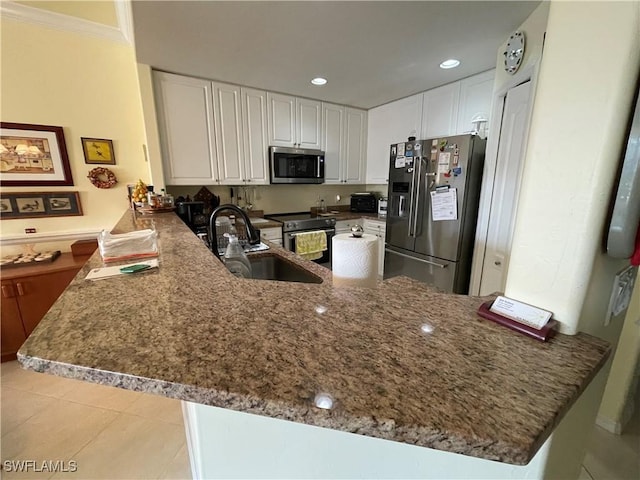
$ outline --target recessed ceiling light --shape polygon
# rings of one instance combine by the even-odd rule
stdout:
[[[460,61],[455,59],[449,59],[444,61],[440,64],[440,68],[447,69],[454,68],[460,65]]]
[[[319,77],[317,77],[311,80],[311,82],[312,84],[317,85],[319,86],[324,85],[328,82],[327,81],[325,78]]]

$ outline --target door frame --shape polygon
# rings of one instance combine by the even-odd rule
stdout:
[[[500,135],[507,93],[512,89],[527,81],[531,81],[531,93],[527,115],[527,125],[530,125],[537,87],[537,81],[541,57],[538,57],[500,85],[494,87],[490,120],[482,182],[471,271],[471,277],[469,289],[469,295],[479,295],[489,228],[491,207],[494,193]],[[523,147],[523,156],[519,170],[518,183],[522,180],[526,155],[528,147],[529,134],[527,130],[524,138]],[[515,207],[514,222],[517,217],[517,201]],[[498,135],[491,135],[492,132],[498,132]]]

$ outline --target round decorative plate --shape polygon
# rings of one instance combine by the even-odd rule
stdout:
[[[505,58],[504,63],[504,67],[506,72],[513,74],[518,70],[522,62],[525,50],[525,40],[524,33],[516,30],[510,37],[506,45],[506,50],[504,53]]]

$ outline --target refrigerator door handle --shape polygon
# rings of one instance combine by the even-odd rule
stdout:
[[[405,204],[406,200],[404,195],[400,195],[402,196],[399,196],[399,205],[398,216],[401,217],[404,215],[405,211]]]
[[[416,160],[418,164],[417,169],[418,173],[417,174],[417,185],[415,188],[416,193],[415,196],[415,204],[412,226],[413,224],[413,236],[416,236],[419,208],[418,202],[420,201],[421,177],[422,173],[422,166],[423,158],[419,156]]]
[[[416,159],[414,159],[414,167],[412,170],[412,174],[411,191],[409,213],[408,236],[411,237],[415,237],[414,213],[414,210],[417,211],[416,204],[417,199],[416,194],[416,185],[415,187],[416,179],[416,171],[420,170],[419,160],[416,168]]]
[[[385,248],[385,252],[396,255],[419,262],[431,265],[440,268],[445,269],[448,265],[446,264],[442,264],[422,259],[405,254],[394,251],[387,248]]]

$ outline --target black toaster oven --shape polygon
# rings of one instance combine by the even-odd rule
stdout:
[[[366,192],[367,193],[355,193],[351,195],[350,209],[352,212],[365,213],[377,213],[377,198],[375,194]]]

